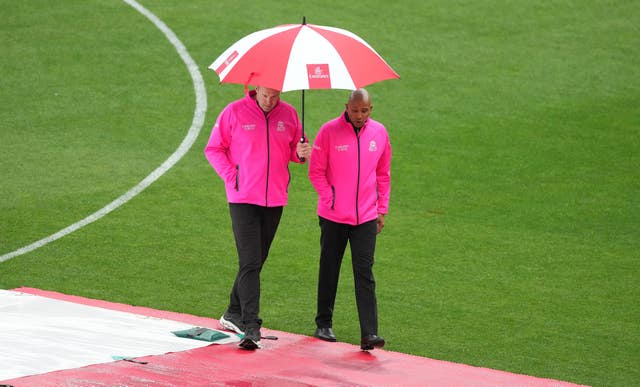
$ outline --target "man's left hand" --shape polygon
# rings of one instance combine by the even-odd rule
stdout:
[[[378,214],[377,221],[376,220],[377,229],[377,233],[380,233],[384,227],[385,219],[385,215],[383,214]]]

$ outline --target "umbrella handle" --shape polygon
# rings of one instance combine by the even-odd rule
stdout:
[[[305,139],[304,120],[304,116],[305,92],[303,88],[302,93],[302,103],[301,107],[302,113],[302,123],[301,121],[302,127],[302,135],[300,139],[300,143],[305,143]],[[300,161],[304,163],[306,161],[305,158],[300,158]],[[303,24],[306,24],[305,17],[303,17]]]
[[[305,139],[304,134],[300,139],[300,143],[304,143],[306,142]],[[306,160],[306,158],[302,157],[298,159],[300,160],[300,161],[304,163]]]

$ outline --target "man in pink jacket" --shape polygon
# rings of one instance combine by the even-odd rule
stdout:
[[[311,151],[309,143],[300,143],[302,131],[296,110],[290,105],[280,100],[280,91],[258,86],[243,98],[226,106],[217,119],[204,152],[209,162],[224,182],[238,255],[239,268],[230,295],[230,302],[220,321],[222,327],[245,335],[239,346],[244,349],[259,349],[261,320],[259,316],[260,288],[260,274],[281,218],[283,208],[287,203],[290,178],[288,166],[290,161],[301,163],[310,156]]]
[[[361,350],[368,350],[382,347],[386,341],[378,335],[377,301],[375,291],[375,281],[372,270],[377,233],[382,230],[387,212],[390,192],[390,171],[391,149],[388,133],[382,124],[369,118],[372,108],[370,96],[366,90],[358,89],[351,93],[344,114],[324,124],[319,131],[314,142],[309,165],[309,178],[318,194],[317,210],[321,232],[321,244],[315,336],[325,341],[337,341],[332,329],[332,318],[341,264],[346,245],[350,243],[356,297],[361,333]]]

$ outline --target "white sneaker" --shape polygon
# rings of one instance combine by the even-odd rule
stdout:
[[[243,325],[239,317],[226,312],[221,317],[219,321],[221,327],[226,330],[233,331],[239,334],[244,334],[244,330],[240,328],[244,326]]]

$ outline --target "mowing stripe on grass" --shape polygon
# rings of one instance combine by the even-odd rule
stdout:
[[[147,18],[162,32],[175,48],[188,69],[193,81],[196,99],[196,105],[192,124],[186,136],[173,154],[150,174],[139,183],[124,194],[96,212],[77,222],[47,237],[9,253],[0,256],[0,263],[15,257],[32,251],[73,232],[101,218],[130,200],[149,186],[178,162],[187,152],[195,141],[204,123],[207,103],[203,77],[194,61],[189,54],[186,48],[171,29],[155,15],[134,0],[123,0]]]

